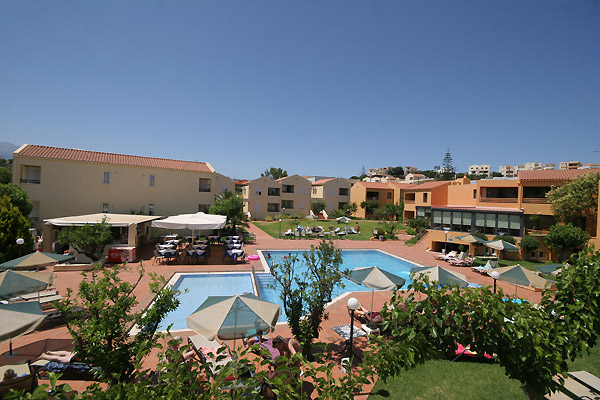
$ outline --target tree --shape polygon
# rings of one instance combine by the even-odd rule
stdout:
[[[349,217],[354,215],[357,211],[358,207],[356,203],[355,202],[351,202],[353,203],[346,204],[344,208],[345,212],[345,215]]]
[[[388,172],[389,175],[400,178],[404,176],[404,170],[402,166],[397,166],[399,167],[394,167],[389,169]]]
[[[10,184],[12,181],[12,168],[8,167],[0,167],[0,184]]]
[[[378,203],[375,201],[364,201],[360,203],[360,207],[365,210],[365,213],[368,214],[373,214],[376,208],[377,210],[378,206]]]
[[[533,251],[537,250],[540,246],[540,242],[534,237],[529,235],[525,235],[519,244],[525,254],[525,258],[529,258],[529,254]]]
[[[587,243],[590,238],[588,234],[579,228],[569,223],[565,225],[555,225],[551,226],[545,239],[549,249],[552,250],[559,251],[561,255],[560,261],[564,260],[565,251],[581,248]]]
[[[502,240],[508,243],[515,245],[516,243],[516,241],[514,237],[509,235],[498,235],[493,238],[494,241],[498,240]]]
[[[0,262],[4,262],[16,258],[21,254],[27,254],[31,252],[33,247],[33,241],[32,236],[29,231],[31,227],[31,223],[10,200],[8,196],[0,196]],[[20,245],[15,243],[18,238],[24,239],[24,244]]]
[[[292,333],[302,345],[304,354],[308,356],[314,339],[318,338],[321,322],[329,317],[324,310],[328,301],[331,301],[333,291],[337,285],[344,286],[341,282],[345,272],[341,270],[342,259],[341,250],[335,248],[333,242],[322,241],[316,249],[313,244],[310,251],[303,254],[304,262],[308,270],[301,272],[295,267],[299,259],[294,256],[286,257],[282,264],[275,264],[271,266],[271,272],[277,284],[281,286],[281,299]]]
[[[11,203],[18,208],[23,216],[28,217],[31,212],[33,208],[33,205],[29,199],[27,193],[16,184],[8,183],[10,184],[0,184],[0,196],[7,195],[10,199]]]
[[[261,177],[270,177],[273,179],[279,179],[285,177],[289,176],[288,175],[287,171],[283,170],[279,168],[272,167],[268,169],[263,173],[261,173]]]
[[[600,178],[600,173],[588,173],[573,180],[559,187],[553,187],[546,195],[547,199],[552,203],[552,209],[557,219],[562,222],[571,222],[575,223],[578,219],[585,219],[585,231],[592,236],[596,236],[596,227],[598,215],[598,189]]]
[[[155,274],[150,274],[151,279],[150,288],[155,297],[150,309],[133,312],[138,300],[130,294],[144,276],[144,270],[141,264],[138,268],[138,280],[134,283],[126,282],[119,277],[118,267],[103,269],[99,266],[94,270],[85,274],[85,279],[80,282],[78,294],[74,295],[72,290],[68,289],[67,301],[57,304],[57,309],[69,319],[68,328],[74,343],[74,350],[80,358],[102,369],[103,375],[102,379],[113,383],[130,380],[134,373],[136,364],[155,346],[154,334],[159,324],[167,313],[177,308],[180,302],[177,298],[178,292],[170,286],[166,286],[166,279]],[[130,336],[129,332],[133,323],[140,329],[137,335]],[[124,272],[130,268],[123,267]]]
[[[314,214],[318,214],[322,212],[326,207],[326,205],[325,201],[321,200],[315,200],[311,202],[311,210],[312,210]]]
[[[213,214],[224,215],[227,217],[227,221],[232,224],[234,231],[238,225],[246,225],[246,216],[243,210],[243,200],[233,192],[228,191],[216,196],[215,204],[209,208],[209,213]]]
[[[58,234],[58,241],[63,245],[69,245],[81,253],[84,254],[93,260],[99,260],[102,256],[106,245],[113,243],[113,235],[110,227],[106,222],[106,217],[100,223],[94,224],[87,224],[77,227],[67,227],[60,230]]]
[[[455,173],[455,169],[452,163],[452,158],[450,153],[450,149],[447,149],[447,153],[446,151],[442,164],[442,168],[441,177],[444,180],[450,180],[454,178]]]

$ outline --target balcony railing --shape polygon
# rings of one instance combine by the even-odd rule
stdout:
[[[33,184],[40,184],[41,182],[41,180],[39,179],[25,179],[21,178],[20,181],[20,183]]]
[[[522,202],[524,203],[541,204],[550,204],[550,203],[547,198],[523,198]]]
[[[486,197],[482,197],[480,201],[483,202],[502,203],[517,203],[519,199],[515,198],[496,198]]]
[[[405,204],[415,204],[415,199],[405,199]]]

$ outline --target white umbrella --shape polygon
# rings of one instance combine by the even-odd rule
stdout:
[[[222,215],[206,214],[202,212],[199,212],[195,214],[182,214],[165,218],[166,219],[152,221],[152,227],[171,229],[192,229],[192,238],[194,235],[194,230],[206,230],[221,229],[225,227],[227,217]]]
[[[372,315],[373,302],[375,289],[380,290],[391,290],[397,287],[401,287],[406,283],[405,279],[374,266],[370,267],[359,267],[352,270],[348,276],[348,279],[353,282],[372,289],[372,297],[370,314]]]

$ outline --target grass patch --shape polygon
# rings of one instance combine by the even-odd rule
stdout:
[[[569,371],[578,371],[582,370],[587,371],[600,378],[600,348],[599,343],[595,343],[597,344],[591,349],[590,355],[583,356],[577,359],[573,362],[569,362],[568,367]]]
[[[274,238],[279,238],[281,228],[281,238],[287,238],[282,235],[288,229],[294,230],[300,225],[307,227],[322,226],[327,231],[329,231],[329,226],[333,226],[333,230],[338,227],[343,230],[345,226],[356,229],[357,222],[360,227],[360,234],[351,234],[343,236],[343,240],[369,240],[373,235],[373,230],[380,228],[386,222],[375,220],[353,220],[347,224],[341,223],[337,221],[333,220],[294,219],[281,220],[281,226],[279,221],[268,222],[256,221],[252,223],[256,226]],[[403,227],[398,229],[405,229]]]
[[[504,373],[504,369],[496,364],[481,363],[466,361],[452,362],[445,360],[432,360],[411,370],[401,372],[399,376],[389,380],[385,384],[381,379],[377,382],[372,391],[369,400],[391,399],[407,399],[422,400],[429,399],[454,400],[503,399],[528,399],[527,395],[522,391],[519,381],[508,378]]]

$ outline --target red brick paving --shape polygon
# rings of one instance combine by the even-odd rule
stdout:
[[[490,277],[474,272],[469,268],[454,267],[433,257],[437,254],[427,252],[427,238],[411,248],[403,243],[410,236],[399,234],[399,241],[358,241],[337,239],[334,244],[341,249],[378,249],[426,266],[439,265],[465,274],[469,281],[483,285],[492,285],[494,281]],[[0,365],[22,362],[26,360],[35,360],[43,351],[71,349],[70,337],[64,325],[30,333],[13,341],[14,356],[9,355],[9,342],[0,344]],[[219,250],[213,252],[207,265],[154,264],[152,258],[152,248],[141,250],[138,256],[142,258],[146,272],[153,272],[163,276],[168,280],[177,272],[227,272],[250,271],[253,264],[257,271],[263,269],[259,261],[248,261],[244,264],[223,264]],[[257,250],[300,250],[309,249],[311,245],[318,245],[319,239],[279,239],[273,238],[251,224],[248,230],[256,236],[256,243],[245,245],[247,255],[257,254]],[[341,351],[344,340],[332,330],[333,327],[350,323],[346,303],[350,294],[346,294],[328,307],[329,319],[323,322],[319,340],[337,346]],[[57,272],[58,276],[54,286],[65,296],[68,287],[77,292],[77,287],[82,278],[81,272]],[[148,287],[149,278],[147,274],[133,292],[139,302],[137,309],[147,308],[153,298]],[[392,291],[375,291],[373,309],[381,309],[386,301],[390,299]],[[540,301],[541,293],[519,287],[518,293],[520,297],[536,303]],[[371,292],[351,292],[365,308],[371,305]],[[292,336],[286,324],[278,324],[273,335]],[[137,281],[137,272],[128,270],[120,275],[122,279],[132,282]],[[83,391],[89,383],[84,381],[68,381],[74,390]],[[506,293],[514,294],[515,286],[498,281],[498,285],[504,289]],[[360,338],[355,341],[357,348],[365,348],[366,338]],[[157,357],[151,355],[148,359],[148,368],[156,366]],[[194,332],[188,331],[181,334],[185,339]],[[370,392],[372,385],[364,388],[366,393]],[[355,398],[367,398],[366,394]],[[355,326],[361,326],[356,321]],[[337,373],[342,374],[338,368]]]

